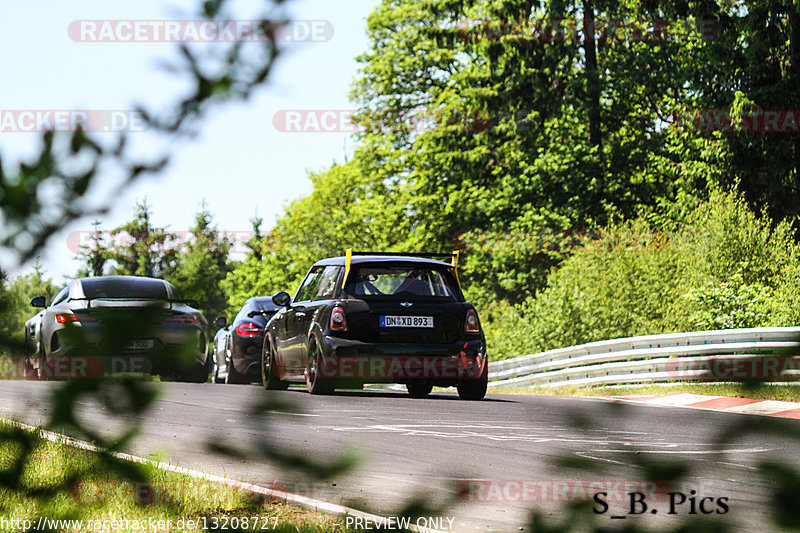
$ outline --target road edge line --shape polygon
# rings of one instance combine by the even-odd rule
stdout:
[[[265,487],[195,470],[145,458],[121,452],[106,452],[91,443],[39,427],[35,427],[14,419],[4,419],[10,423],[16,426],[39,434],[43,438],[52,442],[64,444],[76,448],[96,453],[106,453],[118,459],[130,462],[149,465],[162,470],[185,475],[198,479],[221,484],[249,492],[288,502],[309,510],[339,517],[351,516],[367,519],[374,522],[385,523],[389,518],[332,503]],[[416,533],[448,533],[415,524],[410,524],[408,529]]]

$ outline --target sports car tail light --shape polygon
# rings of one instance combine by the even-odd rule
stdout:
[[[246,323],[241,324],[234,330],[238,335],[246,337],[254,337],[263,335],[264,331],[255,324],[246,322]]]
[[[465,324],[465,333],[480,333],[480,326],[477,314],[474,309],[469,309],[467,312]]]
[[[345,311],[341,307],[337,306],[333,308],[331,313],[330,324],[330,329],[334,331],[345,331],[348,329]]]
[[[78,318],[75,314],[71,313],[60,313],[55,316],[56,322],[60,324],[73,323],[79,322]]]
[[[192,324],[197,324],[199,321],[197,316],[191,315],[175,315],[177,316],[172,316],[165,319],[165,322],[169,323]]]

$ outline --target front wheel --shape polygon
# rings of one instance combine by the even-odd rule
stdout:
[[[37,379],[37,372],[30,358],[26,357],[23,363],[22,373],[25,380],[33,380]]]
[[[51,359],[47,358],[43,352],[38,358],[38,365],[35,370],[35,379],[42,381],[50,381],[54,379],[55,371],[55,365],[50,363]]]
[[[275,369],[275,354],[272,348],[272,344],[269,340],[265,338],[263,345],[261,357],[261,361],[262,383],[265,390],[285,390],[289,388],[289,383],[278,379]]]
[[[221,384],[224,383],[224,378],[219,377],[219,366],[216,359],[216,355],[214,358],[212,375],[212,379],[213,383],[217,384]]]
[[[315,395],[323,395],[332,393],[334,388],[329,380],[322,376],[323,372],[323,367],[322,354],[317,345],[313,340],[309,348],[307,367],[306,370],[306,384],[308,392]]]

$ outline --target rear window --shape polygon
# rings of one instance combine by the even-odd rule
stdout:
[[[279,308],[271,299],[264,299],[254,300],[252,303],[253,310],[266,311],[275,311]]]
[[[425,266],[363,266],[356,269],[348,277],[347,292],[358,298],[379,298],[384,297],[408,299],[413,298],[438,298],[452,300],[456,300],[457,290],[450,275],[433,267]]]
[[[158,280],[148,280],[144,279],[138,280],[104,279],[89,279],[81,281],[85,297],[92,299],[97,298],[133,298],[156,299],[169,299],[166,284]]]
[[[271,318],[277,311],[278,307],[269,299],[262,299],[258,300],[252,300],[247,302],[236,316],[235,321],[240,321],[249,320],[255,317],[248,316],[250,312],[262,312],[261,316],[267,319]]]

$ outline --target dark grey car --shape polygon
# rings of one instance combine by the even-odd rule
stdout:
[[[88,377],[114,373],[143,373],[158,374],[165,378],[205,383],[209,369],[209,326],[203,315],[186,301],[180,299],[175,288],[169,283],[160,279],[130,276],[102,276],[74,279],[57,294],[51,303],[27,327],[26,333],[35,335],[30,340],[31,351],[26,361],[26,372],[40,379]],[[39,297],[30,302],[33,307],[45,307],[44,297]]]
[[[479,400],[487,394],[488,360],[485,337],[475,307],[465,300],[457,275],[457,254],[444,254],[452,259],[450,264],[430,258],[443,254],[391,254],[349,253],[345,256],[325,259],[313,264],[293,299],[287,292],[278,292],[272,299],[281,309],[267,324],[261,359],[262,383],[266,389],[286,389],[290,382],[305,383],[311,394],[327,394],[338,388],[359,387],[366,383],[403,383],[412,397],[426,398],[434,387],[456,386],[460,399]]]
[[[260,367],[264,329],[269,320],[279,309],[270,296],[248,298],[230,325],[226,323],[225,317],[218,318],[214,324],[221,328],[214,337],[214,352],[213,379],[216,383],[243,384],[261,380]]]

